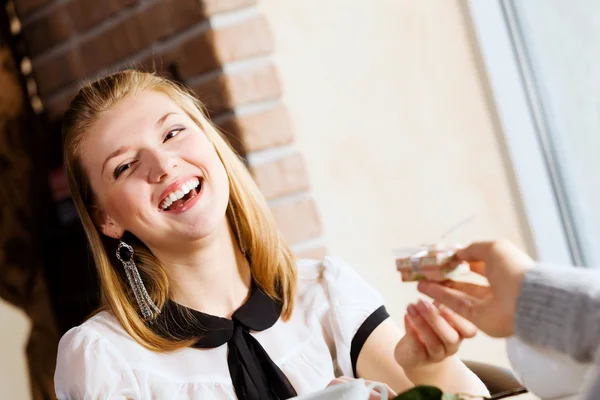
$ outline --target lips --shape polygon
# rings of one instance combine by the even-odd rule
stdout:
[[[179,179],[172,183],[165,189],[161,195],[161,200],[159,203],[159,209],[163,211],[168,211],[173,208],[179,208],[186,202],[197,195],[200,192],[202,183],[202,178],[198,177],[190,177],[183,179]]]

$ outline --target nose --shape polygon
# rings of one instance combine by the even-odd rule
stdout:
[[[148,178],[151,183],[160,183],[170,176],[169,175],[173,173],[173,169],[177,167],[177,164],[173,157],[168,154],[161,153],[157,152],[150,153],[152,160]]]

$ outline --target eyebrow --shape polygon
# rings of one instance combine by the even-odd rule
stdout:
[[[110,154],[104,162],[102,167],[101,174],[105,173],[104,172],[105,167],[109,160],[124,153],[129,149],[122,147],[121,147]]]
[[[156,126],[157,128],[161,126],[170,115],[177,114],[174,112],[169,112],[164,115],[157,121]]]
[[[122,147],[120,147],[120,148],[116,150],[109,155],[104,162],[102,166],[101,174],[105,173],[104,172],[105,167],[109,160],[122,154],[126,152],[129,149]],[[174,112],[168,112],[159,119],[157,120],[156,124],[156,128],[160,127],[166,120],[170,115],[175,114],[177,114]]]

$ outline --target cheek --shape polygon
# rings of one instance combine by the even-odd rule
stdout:
[[[197,134],[188,136],[180,148],[180,154],[185,161],[201,169],[208,179],[208,185],[216,202],[215,205],[220,209],[227,206],[230,194],[229,187],[229,179],[226,171],[213,145],[203,132],[197,132]]]
[[[142,202],[142,196],[140,196],[140,192],[129,188],[122,188],[124,189],[111,191],[105,199],[106,202],[105,207],[108,212],[116,219],[122,222],[125,222],[133,218],[134,216],[139,215],[143,205]]]
[[[213,185],[221,187],[225,185],[228,191],[229,184],[227,174],[223,165],[213,145],[201,132],[198,136],[196,136],[185,146],[184,151],[187,155],[188,158],[194,160],[194,163],[204,169],[206,169],[212,181]]]

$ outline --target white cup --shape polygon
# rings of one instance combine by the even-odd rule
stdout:
[[[348,382],[331,386],[320,391],[292,398],[295,400],[368,400],[372,389],[377,389],[381,396],[381,400],[388,400],[389,396],[386,385],[379,383],[371,383],[367,384],[363,379],[357,379]]]

